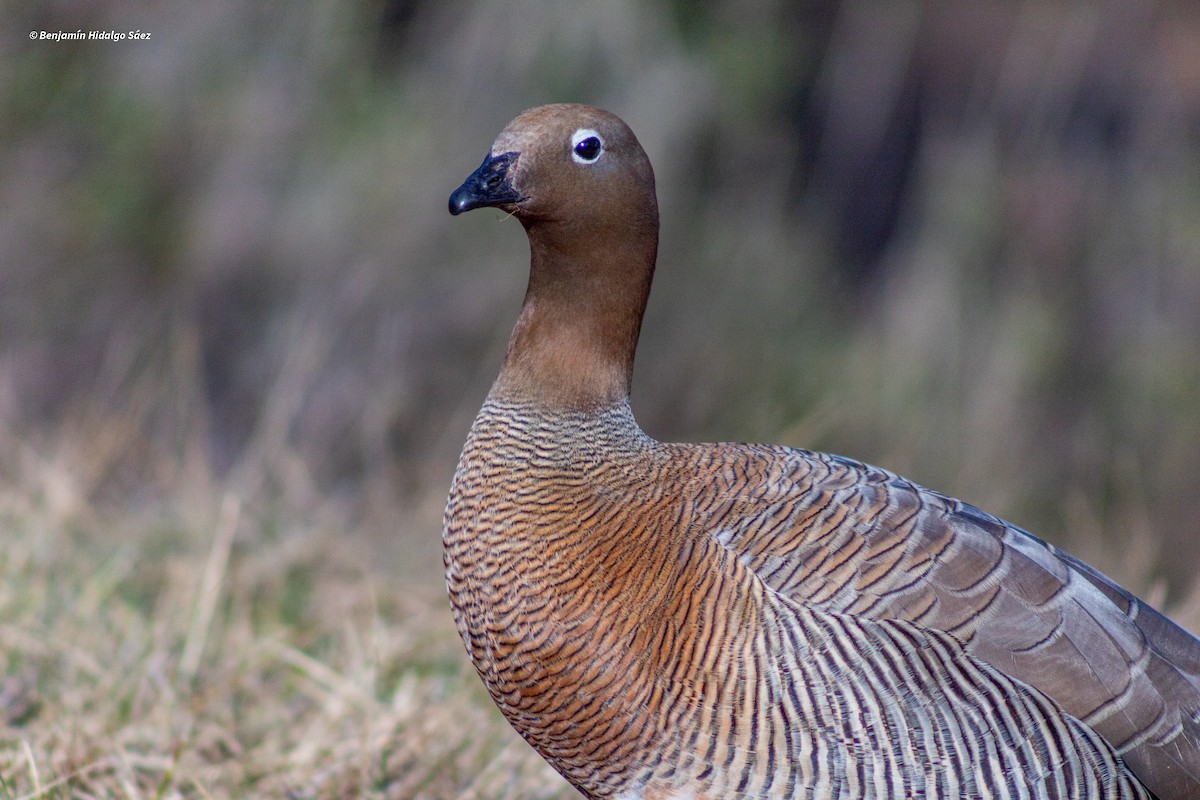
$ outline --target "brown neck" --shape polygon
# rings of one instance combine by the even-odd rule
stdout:
[[[525,300],[511,338],[503,367],[491,391],[494,398],[531,402],[542,406],[583,411],[607,406],[628,399],[637,340],[650,288],[657,248],[657,216],[640,224],[627,224],[605,236],[595,230],[582,237],[559,223],[533,220],[525,223],[531,247],[531,272]]]

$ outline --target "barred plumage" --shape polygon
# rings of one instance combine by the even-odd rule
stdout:
[[[594,798],[1076,798],[1200,797],[1200,642],[1080,562],[995,517],[882,470],[836,456],[765,445],[659,443],[640,431],[628,406],[628,381],[658,240],[652,173],[632,133],[612,115],[585,106],[551,106],[526,112],[506,128],[478,172],[450,199],[453,212],[493,204],[514,212],[529,233],[533,255],[530,289],[500,376],[472,428],[449,495],[444,532],[447,584],[459,632],[490,694],[517,731],[586,796]],[[601,139],[573,158],[577,138]]]

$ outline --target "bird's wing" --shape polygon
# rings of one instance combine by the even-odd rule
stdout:
[[[878,619],[900,618],[955,635],[971,654],[1015,678],[1036,687],[1109,740],[1144,783],[1162,800],[1200,798],[1200,640],[1089,566],[1020,529],[970,505],[925,489],[890,472],[837,456],[775,447],[724,445],[711,454],[722,475],[709,519],[711,535],[736,554],[774,591],[812,606]]]

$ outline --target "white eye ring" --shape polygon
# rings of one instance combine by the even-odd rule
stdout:
[[[604,152],[604,140],[594,129],[581,128],[574,133],[571,140],[571,149],[572,157],[576,163],[587,165],[595,163]]]

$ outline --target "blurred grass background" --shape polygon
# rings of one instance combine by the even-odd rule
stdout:
[[[0,796],[230,796],[249,795],[425,797],[557,796],[562,790],[492,714],[460,659],[440,593],[439,516],[461,442],[495,372],[524,290],[527,250],[520,226],[491,211],[450,219],[445,198],[479,162],[498,130],[523,108],[547,102],[585,101],[613,109],[633,126],[656,167],[662,216],[660,260],[635,376],[634,408],[647,432],[661,439],[771,441],[850,454],[975,503],[1077,553],[1197,627],[1200,522],[1200,9],[1184,4],[762,2],[617,0],[593,4],[392,0],[292,4],[17,2],[0,5],[0,511],[5,591],[0,593]],[[149,42],[31,42],[29,31],[146,30]]]

